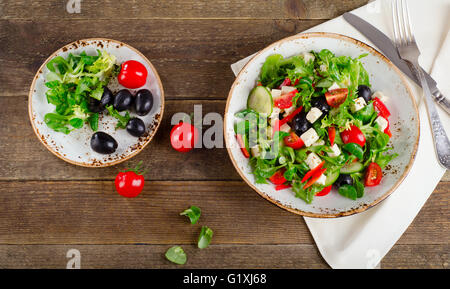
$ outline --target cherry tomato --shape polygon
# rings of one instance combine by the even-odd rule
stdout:
[[[331,147],[332,146],[333,146],[335,138],[336,132],[336,131],[335,127],[329,127],[328,130],[328,134]]]
[[[295,132],[291,132],[290,135],[285,137],[284,139],[284,143],[285,145],[294,149],[299,149],[303,147],[304,146],[304,142],[303,141]]]
[[[341,88],[337,89],[331,90],[325,93],[326,100],[329,106],[330,105],[332,107],[338,107],[343,103],[344,103],[347,97],[348,93],[348,89],[346,88]]]
[[[245,143],[242,136],[243,135],[237,134],[236,137],[240,148],[245,158],[249,158],[250,156],[250,155],[245,145]]]
[[[123,63],[118,78],[119,83],[123,86],[130,89],[135,89],[141,87],[145,85],[148,73],[144,65],[139,62],[134,60],[130,60]]]
[[[277,108],[284,109],[289,108],[293,105],[292,100],[295,95],[298,92],[295,88],[295,90],[280,96],[275,99],[274,100],[274,106],[279,107]]]
[[[325,187],[323,190],[315,194],[315,196],[324,196],[330,193],[332,188],[332,185]]]
[[[115,187],[117,192],[121,195],[128,198],[133,198],[137,196],[142,192],[144,185],[144,178],[142,174],[139,170],[142,163],[141,161],[134,169],[123,172],[119,172],[116,177],[115,182]]]
[[[359,144],[363,148],[366,142],[366,139],[364,135],[358,127],[354,125],[351,125],[350,129],[345,130],[340,134],[343,142],[344,142],[344,144],[350,143],[354,143]]]
[[[284,177],[285,168],[284,170],[284,168],[275,172],[269,179],[274,185],[279,185],[283,184],[287,181]]]
[[[174,126],[171,131],[170,135],[170,139],[172,147],[176,150],[180,152],[187,152],[193,149],[199,138],[199,133],[197,128],[191,124],[183,122],[181,122]]]
[[[391,114],[390,112],[383,102],[377,97],[375,97],[374,101],[375,109],[377,110],[378,114],[386,119],[388,119],[388,118]]]
[[[365,186],[375,186],[379,184],[380,184],[382,177],[382,171],[380,166],[376,163],[372,162],[373,163],[370,163],[366,171],[365,178]]]

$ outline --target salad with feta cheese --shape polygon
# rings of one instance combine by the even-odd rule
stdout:
[[[318,52],[312,51],[286,58],[278,54],[270,55],[266,60],[261,69],[259,80],[248,96],[247,108],[236,114],[235,133],[243,155],[250,160],[256,183],[272,183],[276,190],[292,189],[296,196],[310,204],[315,196],[320,197],[328,195],[334,187],[340,195],[355,200],[363,196],[365,188],[380,184],[383,175],[382,171],[397,154],[388,152],[393,148],[388,145],[391,137],[389,122],[390,113],[384,102],[387,98],[379,91],[372,93],[369,76],[360,60],[367,54],[354,58],[347,56],[337,56],[325,48]]]

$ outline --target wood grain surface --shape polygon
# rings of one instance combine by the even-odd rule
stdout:
[[[263,48],[272,42],[302,31],[365,4],[367,0],[278,0],[270,1],[248,0],[217,1],[181,0],[159,1],[153,0],[81,1],[81,13],[68,13],[65,6],[67,1],[0,0],[0,124],[0,268],[66,268],[66,252],[73,247],[81,252],[81,268],[176,268],[164,258],[164,252],[172,245],[182,245],[188,255],[187,268],[329,268],[316,247],[303,219],[279,208],[262,199],[242,181],[234,169],[225,149],[199,149],[187,154],[176,153],[169,145],[170,117],[177,112],[191,113],[196,105],[202,105],[204,115],[211,111],[223,114],[228,91],[234,79],[229,65]],[[67,164],[49,153],[36,138],[29,123],[27,111],[28,90],[34,75],[41,64],[51,53],[69,42],[89,37],[104,37],[123,41],[142,51],[154,64],[161,76],[167,99],[164,119],[153,141],[142,153],[123,165],[101,169],[82,168]],[[449,206],[450,174],[447,173],[409,228],[380,264],[382,268],[449,268]],[[145,176],[147,183],[141,196],[135,199],[120,198],[115,191],[113,181],[118,170],[133,164],[143,159],[148,170]],[[215,231],[212,245],[204,251],[196,249],[195,244],[201,225],[207,225]],[[190,225],[187,218],[178,214],[192,204],[203,208],[199,225]]]

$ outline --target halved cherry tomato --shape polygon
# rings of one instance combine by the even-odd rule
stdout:
[[[329,127],[328,130],[328,134],[330,142],[330,145],[333,146],[335,138],[336,132],[336,131],[335,127]]]
[[[359,144],[363,148],[366,142],[366,139],[364,135],[358,127],[354,125],[351,125],[350,129],[345,130],[340,134],[343,142],[344,142],[344,144],[350,143],[354,143]]]
[[[375,186],[379,184],[380,184],[382,177],[382,170],[380,166],[376,163],[372,162],[373,163],[370,163],[366,171],[365,176],[365,186]]]
[[[284,143],[285,145],[294,149],[299,149],[303,147],[305,145],[303,141],[295,132],[291,132],[290,135],[285,137],[284,139]]]
[[[199,133],[197,128],[191,124],[183,122],[181,122],[174,126],[171,131],[170,135],[170,139],[172,147],[176,150],[180,152],[187,152],[193,149],[199,138]]]
[[[321,169],[314,173],[312,177],[309,180],[304,187],[304,189],[306,189],[313,185],[321,176],[322,174],[326,172],[327,169],[325,168],[323,169]]]
[[[295,88],[295,90],[280,96],[275,99],[274,100],[274,106],[279,107],[277,108],[284,109],[289,108],[293,105],[292,100],[295,95],[298,92]]]
[[[284,86],[290,86],[291,84],[291,80],[289,78],[285,78],[285,79],[279,87],[280,89]]]
[[[118,76],[118,82],[123,86],[130,89],[135,89],[141,87],[145,85],[148,73],[145,66],[139,62],[134,60],[123,62],[120,72]]]
[[[348,93],[348,89],[346,88],[338,88],[340,89],[336,89],[328,91],[325,94],[326,100],[329,106],[330,105],[332,107],[338,107],[343,103],[344,103],[347,97]]]
[[[375,109],[377,110],[378,114],[379,115],[387,119],[391,114],[390,112],[383,102],[377,97],[375,97],[374,101]]]
[[[298,108],[293,112],[289,115],[285,117],[280,121],[280,125],[282,125],[289,122],[290,121],[300,112],[301,112],[303,107],[301,106]]]
[[[330,193],[332,188],[332,185],[325,187],[324,189],[319,192],[314,195],[316,196],[324,196]]]
[[[283,168],[274,173],[269,179],[273,184],[278,185],[284,184],[287,181],[284,177],[284,175],[285,169]]]
[[[325,163],[325,161],[322,161],[319,165],[307,172],[301,181],[302,183],[309,179],[311,177],[322,168]]]
[[[275,190],[277,191],[282,190],[289,188],[290,188],[293,186],[289,184],[284,185],[286,184],[282,184],[280,185],[275,186]]]
[[[249,158],[250,156],[250,155],[247,149],[246,148],[244,140],[243,141],[242,135],[238,134],[237,133],[236,137],[240,148],[245,158]]]

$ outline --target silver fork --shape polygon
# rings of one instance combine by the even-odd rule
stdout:
[[[450,143],[433,102],[430,90],[426,81],[422,70],[418,62],[420,52],[416,43],[413,31],[412,31],[408,8],[407,4],[405,0],[392,0],[392,11],[394,31],[394,42],[401,58],[406,61],[412,71],[417,77],[420,80],[423,91],[423,97],[425,101],[428,113],[429,120],[431,125],[435,148],[438,159],[441,165],[447,169],[450,169]]]

